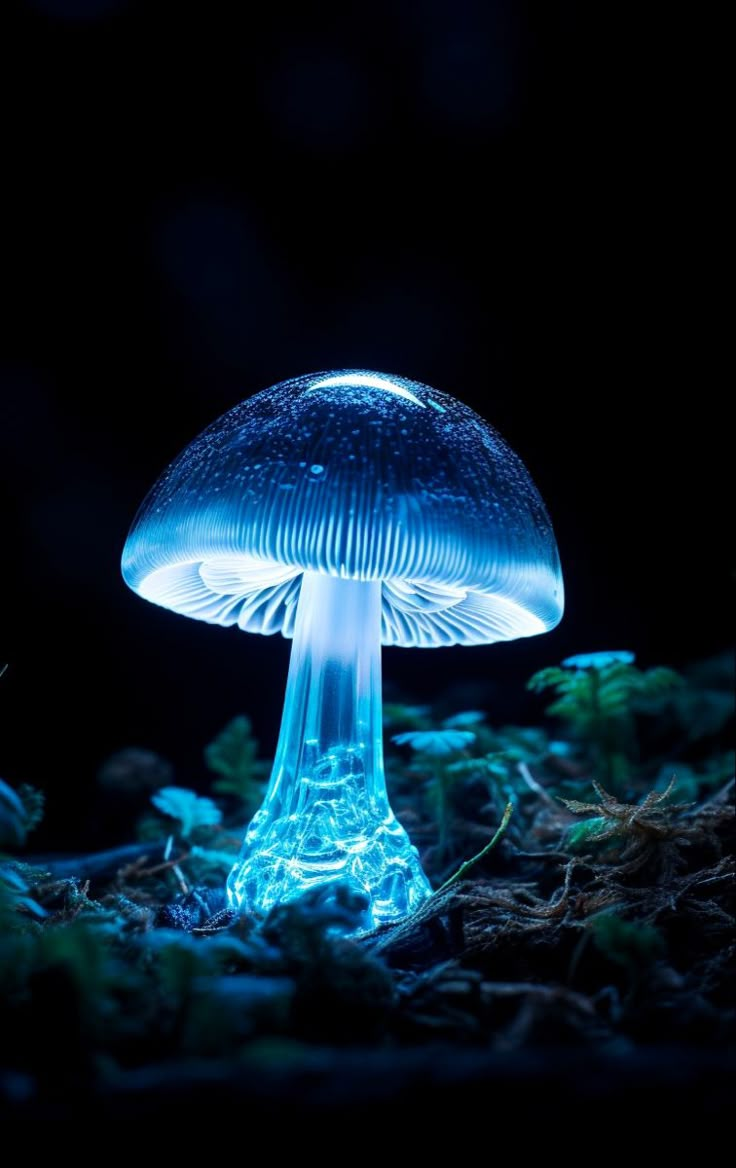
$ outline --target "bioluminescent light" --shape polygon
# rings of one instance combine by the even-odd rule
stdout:
[[[611,650],[577,654],[562,660],[563,667],[581,670],[600,670],[615,664],[632,664],[635,660],[635,654],[627,650]]]
[[[420,647],[482,644],[541,633],[557,625],[563,610],[563,588],[555,540],[543,503],[522,462],[475,412],[451,397],[416,382],[363,370],[324,372],[283,382],[242,402],[211,425],[167,469],[140,508],[125,545],[122,568],[127,585],[154,603],[208,622],[294,638],[283,715],[272,775],[264,803],[249,825],[242,850],[227,882],[230,904],[248,911],[264,911],[317,885],[346,880],[365,899],[361,932],[409,914],[431,891],[415,850],[389,806],[383,771],[380,644]]]

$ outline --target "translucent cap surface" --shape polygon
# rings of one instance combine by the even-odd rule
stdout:
[[[563,610],[563,588],[555,539],[544,505],[524,465],[492,428],[467,406],[420,383],[372,371],[321,372],[280,383],[240,403],[208,427],[166,470],[141,506],[124,547],[122,570],[127,584],[143,597],[186,615],[251,631],[291,635],[303,571],[383,582],[383,643],[430,647],[458,643],[486,643],[544,632],[558,623]]]

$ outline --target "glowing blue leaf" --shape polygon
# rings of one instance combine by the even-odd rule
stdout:
[[[179,821],[181,825],[181,836],[186,839],[196,827],[216,825],[221,821],[222,814],[219,808],[208,798],[200,796],[188,789],[174,786],[159,789],[150,798],[155,807],[164,814]]]
[[[635,660],[635,653],[628,651],[599,651],[599,652],[579,654],[564,659],[562,665],[567,668],[601,670],[613,664],[632,664]]]
[[[453,729],[444,729],[440,730],[406,732],[393,736],[393,741],[398,745],[409,745],[415,752],[437,757],[449,755],[465,749],[474,742],[476,736],[473,732]]]

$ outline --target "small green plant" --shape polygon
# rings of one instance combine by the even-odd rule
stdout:
[[[160,789],[152,795],[151,800],[158,811],[167,816],[179,821],[180,827],[179,833],[183,839],[188,839],[196,828],[215,826],[221,822],[222,812],[209,798],[203,797],[188,789],[173,786]]]
[[[682,802],[691,803],[708,796],[721,787],[733,776],[736,768],[736,758],[731,750],[712,755],[697,766],[681,763],[667,763],[660,768],[655,784],[656,790],[664,790],[675,775],[678,796]]]
[[[258,758],[258,742],[253,735],[250,719],[244,715],[239,715],[230,721],[212,742],[205,748],[204,755],[207,768],[219,777],[213,782],[213,792],[234,797],[247,816],[251,816],[260,803],[263,796],[264,781],[269,775],[271,764]]]
[[[661,933],[654,927],[642,922],[627,921],[614,912],[604,912],[591,919],[591,927],[597,948],[611,960],[631,971],[637,971],[648,966],[663,955],[664,943]]]
[[[653,965],[665,956],[666,946],[664,938],[657,928],[645,922],[627,920],[614,911],[607,911],[594,916],[588,924],[595,947],[606,959],[624,970],[628,984],[628,998],[633,997],[643,978]]]
[[[452,764],[458,761],[475,740],[475,733],[467,730],[442,729],[434,730],[411,731],[392,736],[396,745],[408,745],[416,755],[418,768],[430,774],[430,793],[435,809],[438,831],[438,854],[441,859],[446,859],[450,850],[451,787],[458,775],[452,771]]]
[[[733,652],[725,652],[716,656],[697,663],[686,670],[684,676],[685,684],[674,692],[672,698],[672,712],[688,743],[700,743],[710,738],[717,738],[734,718],[736,703],[736,659]]]
[[[395,729],[401,726],[407,730],[425,731],[432,727],[431,713],[431,707],[427,705],[416,705],[394,702],[385,702],[381,711],[384,729]]]
[[[474,710],[464,710],[447,717],[443,721],[443,727],[450,729],[463,729],[476,728],[486,722],[487,716],[484,711]]]
[[[672,692],[683,684],[682,676],[665,666],[642,671],[634,663],[634,654],[622,651],[611,651],[568,657],[561,665],[547,668],[535,674],[528,683],[528,688],[537,694],[552,689],[555,699],[545,712],[561,719],[572,737],[578,740],[589,753],[595,776],[613,790],[621,790],[629,779],[636,752],[635,718],[638,713],[657,714],[670,700]]]
[[[31,786],[22,786],[17,792],[0,779],[0,846],[14,849],[23,845],[29,832],[40,823],[43,813],[43,794]],[[22,915],[40,918],[44,916],[43,911],[30,895],[30,888],[19,864],[0,853],[0,935],[15,929],[22,923]]]
[[[539,797],[542,788],[534,777],[530,768],[545,767],[569,756],[572,750],[567,743],[552,741],[544,730],[534,727],[505,726],[500,729],[478,726],[476,733],[476,746],[485,752],[470,758],[459,759],[447,766],[452,779],[475,779],[485,782],[493,806],[499,811],[506,801],[516,802],[519,797],[528,795],[532,790]]]

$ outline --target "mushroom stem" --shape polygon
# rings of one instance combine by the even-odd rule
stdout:
[[[264,803],[249,826],[241,854],[228,880],[229,899],[234,908],[263,911],[317,885],[346,880],[365,905],[358,932],[410,913],[431,891],[409,839],[393,815],[387,797],[383,766],[381,708],[381,583],[305,572],[301,585],[281,728],[271,779]]]
[[[382,744],[380,629],[381,614],[381,581],[362,581],[306,572],[302,580],[283,713],[271,784],[271,798],[282,800],[292,813],[301,812],[304,793],[296,776],[312,784],[350,784],[359,786],[369,799],[385,797]]]

